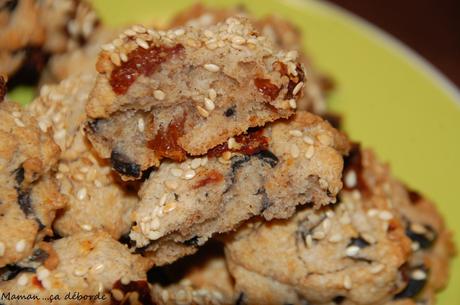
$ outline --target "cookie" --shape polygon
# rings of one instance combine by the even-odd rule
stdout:
[[[34,257],[29,257],[26,264],[19,266],[9,266],[3,275],[4,281],[0,281],[0,290],[3,295],[7,295],[10,299],[3,297],[2,302],[6,304],[24,304],[24,300],[11,298],[15,295],[31,296],[36,304],[48,304],[52,302],[59,304],[119,304],[123,297],[123,290],[127,287],[138,287],[137,297],[146,297],[138,293],[148,291],[148,288],[142,291],[142,287],[148,287],[146,280],[146,271],[152,266],[147,260],[138,255],[131,254],[125,246],[114,240],[106,232],[94,232],[90,233],[80,233],[54,241],[37,249]],[[148,302],[140,304],[153,304]],[[152,300],[149,295],[147,300]]]
[[[80,232],[98,230],[104,230],[116,239],[129,232],[132,223],[131,212],[139,200],[135,189],[119,180],[112,172],[109,164],[104,160],[99,159],[92,150],[81,129],[82,125],[86,120],[85,105],[90,91],[94,82],[94,75],[83,75],[69,78],[56,85],[44,86],[41,90],[40,96],[28,106],[28,110],[38,118],[40,128],[52,132],[54,139],[61,149],[56,177],[59,183],[59,191],[68,198],[68,206],[59,216],[53,225],[60,236],[68,236]]]
[[[216,23],[221,22],[230,17],[241,16],[250,18],[256,29],[262,34],[274,42],[279,49],[291,51],[291,56],[296,57],[305,67],[305,85],[300,89],[303,93],[299,98],[297,102],[297,109],[309,111],[323,116],[326,112],[326,96],[332,87],[330,78],[318,72],[312,61],[303,50],[301,33],[297,27],[287,20],[276,16],[269,16],[258,19],[253,16],[242,7],[225,8],[225,9],[207,7],[201,4],[195,4],[174,16],[169,25],[170,29],[181,26],[190,26],[202,28],[206,28]]]
[[[130,237],[135,241],[136,246],[159,265],[170,262],[178,257],[195,252],[197,246],[201,245],[215,233],[231,231],[243,221],[260,214],[266,219],[290,217],[298,205],[308,204],[317,208],[335,202],[335,196],[342,187],[341,176],[343,162],[342,155],[348,151],[348,142],[345,136],[334,129],[319,117],[305,112],[298,112],[292,120],[276,122],[264,128],[251,131],[244,135],[229,139],[228,143],[219,146],[210,151],[207,157],[190,158],[181,163],[163,162],[157,170],[153,171],[143,185],[139,193],[141,201],[135,213],[137,225],[131,230]]]
[[[0,228],[0,267],[13,263],[29,255],[33,245],[47,235],[52,235],[51,226],[57,210],[63,208],[65,201],[58,193],[55,180],[51,177],[50,171],[57,163],[56,156],[59,152],[59,148],[53,141],[50,135],[40,130],[35,119],[23,111],[19,105],[8,101],[0,101],[0,119],[2,123],[0,127],[0,178],[1,185],[0,198]]]
[[[286,118],[293,114],[303,81],[303,68],[283,51],[278,51],[270,41],[259,35],[246,19],[231,18],[223,22],[205,29],[189,27],[166,31],[155,31],[139,26],[128,29],[110,44],[104,46],[97,65],[99,75],[87,106],[87,112],[90,119],[85,130],[90,140],[102,158],[110,158],[114,169],[127,178],[139,178],[143,170],[160,164],[160,159],[165,158],[177,161],[184,161],[187,155],[201,155],[232,137],[245,132],[248,128],[260,126],[280,118]]]
[[[226,246],[226,254],[230,272],[236,278],[235,291],[244,293],[246,304],[298,304],[303,301],[309,304],[385,304],[397,299],[399,303],[411,300],[422,301],[426,293],[430,295],[445,284],[448,261],[452,253],[450,238],[433,206],[425,202],[425,207],[414,205],[405,187],[391,176],[388,169],[377,161],[371,151],[354,148],[347,160],[344,173],[344,189],[340,195],[340,202],[334,206],[315,211],[301,208],[291,219],[264,223],[258,221],[250,223],[230,238]],[[424,292],[424,287],[432,268],[437,271]],[[412,232],[408,219],[412,213],[417,233]],[[437,234],[444,237],[435,242]],[[421,244],[433,250],[423,250]]]
[[[25,59],[26,49],[35,46],[39,46],[44,42],[45,36],[45,32],[43,27],[40,22],[40,11],[35,0],[2,0],[0,3],[0,75],[5,75],[12,76],[21,66]]]

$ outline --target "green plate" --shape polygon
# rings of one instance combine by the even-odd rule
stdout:
[[[203,1],[212,5],[227,6],[243,3],[254,15],[278,14],[287,18],[298,25],[304,33],[305,45],[320,69],[333,75],[339,86],[331,100],[331,108],[345,115],[345,128],[353,138],[376,150],[379,156],[390,163],[396,175],[437,202],[449,225],[456,233],[456,243],[460,245],[460,204],[456,192],[460,186],[460,95],[448,81],[422,59],[394,39],[360,19],[340,9],[320,2],[303,0],[292,1],[270,0],[234,1]],[[191,5],[194,1],[180,0],[157,1],[147,0],[115,1],[111,0],[93,0],[97,9],[107,23],[117,25],[129,22],[162,22],[179,10]],[[460,304],[460,290],[454,288],[460,285],[460,261],[456,259],[452,269],[452,278],[448,289],[439,296],[439,305]]]

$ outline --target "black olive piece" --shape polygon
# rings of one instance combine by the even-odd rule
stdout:
[[[437,235],[433,228],[432,227],[428,225],[424,225],[425,229],[427,230],[427,234],[423,234],[417,233],[411,230],[411,225],[412,224],[408,223],[405,233],[412,241],[418,243],[421,249],[428,249],[433,246],[434,243],[436,239]]]
[[[274,155],[271,151],[267,150],[262,150],[256,154],[257,158],[267,163],[273,168],[278,164],[279,160],[276,155]]]
[[[40,249],[35,249],[32,254],[29,258],[30,261],[35,262],[39,262],[41,263],[45,261],[49,256],[49,254],[45,251],[44,250],[39,248]]]
[[[336,304],[341,304],[345,299],[345,297],[343,296],[337,296],[333,298],[333,302]]]
[[[370,246],[370,243],[365,240],[361,237],[360,236],[357,238],[353,237],[350,242],[347,246],[347,247],[352,246],[356,246],[362,249],[362,248],[366,248],[366,247]]]
[[[199,244],[199,237],[197,236],[195,236],[183,242],[183,244],[184,244],[188,246],[198,246]]]
[[[18,196],[17,201],[21,209],[27,217],[35,212],[33,210],[29,191],[25,191],[20,189],[17,189],[17,194]]]
[[[114,150],[113,150],[110,158],[113,169],[114,169],[119,173],[126,176],[134,177],[138,177],[142,174],[141,173],[140,165],[129,161],[127,157],[124,155]]]
[[[258,189],[256,195],[261,195],[262,199],[262,206],[261,213],[263,212],[271,206],[271,203],[266,192],[265,188],[261,187],[263,188]]]
[[[0,9],[0,11],[5,9],[9,11],[9,12],[13,12],[16,8],[18,4],[19,1],[17,0],[7,0]]]
[[[5,281],[8,280],[14,279],[20,272],[34,273],[36,269],[29,267],[21,267],[17,265],[6,265],[8,266],[3,267],[0,272],[0,279]]]
[[[100,119],[95,119],[87,122],[86,125],[85,129],[90,129],[88,130],[92,133],[96,133],[98,131],[99,127],[99,122],[102,120]]]
[[[224,114],[226,117],[230,117],[234,115],[236,111],[236,106],[233,106],[229,107],[229,108],[225,110]]]
[[[21,185],[24,180],[25,176],[25,172],[23,167],[21,166],[14,171],[15,179],[16,182],[18,187],[21,186]]]
[[[426,279],[422,280],[418,280],[410,278],[408,283],[406,287],[400,292],[396,295],[394,297],[395,300],[407,298],[412,298],[418,295],[426,285]]]
[[[245,303],[245,296],[244,292],[240,292],[237,299],[236,298],[235,305],[244,305]]]

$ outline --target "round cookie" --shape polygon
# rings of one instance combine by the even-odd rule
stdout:
[[[56,181],[50,177],[50,170],[56,165],[59,148],[53,141],[50,135],[41,131],[35,119],[23,111],[18,104],[7,101],[0,101],[0,119],[2,123],[0,127],[0,178],[1,185],[0,198],[0,247],[0,266],[4,266],[15,262],[29,255],[35,243],[47,235],[52,235],[51,226],[57,210],[63,208],[66,203],[57,191]]]
[[[0,281],[0,292],[5,294],[30,296],[34,297],[34,304],[48,304],[52,301],[58,304],[119,304],[124,297],[123,290],[136,288],[138,291],[134,297],[143,304],[153,304],[146,302],[141,302],[147,297],[143,294],[148,293],[147,300],[151,300],[146,279],[146,271],[152,266],[149,262],[138,255],[131,254],[125,246],[114,240],[106,232],[94,232],[90,233],[80,233],[54,241],[50,244],[42,246],[40,264],[33,263],[29,266],[24,265],[9,273],[7,281]],[[4,304],[25,304],[22,299],[3,299]],[[30,258],[29,261],[35,262],[38,258]]]
[[[160,164],[162,158],[183,161],[187,155],[199,155],[252,127],[260,126],[280,118],[286,118],[293,114],[303,81],[303,68],[284,51],[279,51],[268,39],[259,35],[246,19],[230,18],[223,22],[205,29],[189,27],[166,31],[155,31],[138,26],[128,29],[110,44],[104,46],[97,65],[99,74],[86,110],[90,119],[85,130],[94,147],[103,158],[110,158],[114,169],[128,179],[139,178],[143,170]]]
[[[385,304],[393,302],[429,301],[434,292],[445,285],[449,259],[452,254],[452,247],[449,234],[444,228],[439,215],[431,204],[425,203],[425,207],[413,205],[410,194],[402,184],[390,176],[388,168],[378,163],[371,151],[354,148],[346,163],[344,174],[344,189],[340,195],[341,201],[334,207],[328,207],[319,211],[299,210],[291,220],[267,223],[255,222],[248,224],[231,238],[226,245],[226,254],[231,274],[236,278],[235,290],[245,294],[245,304],[274,304],[299,303],[303,300],[310,304]],[[407,218],[411,214],[418,235],[414,235]],[[440,237],[434,246],[434,238],[438,233]],[[431,277],[430,269],[437,271]],[[431,284],[424,287],[428,278]],[[427,251],[428,243],[433,249]]]
[[[135,213],[137,225],[133,227],[130,236],[135,242],[138,250],[153,258],[157,265],[168,263],[184,255],[192,253],[210,237],[215,233],[227,232],[234,229],[243,221],[260,214],[268,220],[274,218],[287,218],[293,214],[297,205],[308,204],[317,208],[323,205],[335,202],[335,195],[341,190],[342,155],[348,151],[348,142],[346,137],[320,118],[305,112],[298,112],[291,120],[276,122],[265,127],[234,138],[230,138],[228,142],[213,149],[204,158],[190,158],[181,163],[163,162],[157,170],[153,171],[143,185],[139,193],[141,201]]]
[[[68,206],[55,221],[54,228],[62,236],[68,236],[82,231],[103,230],[107,232],[116,239],[129,232],[131,225],[131,212],[138,200],[135,190],[125,183],[120,182],[112,173],[109,165],[94,154],[81,129],[82,125],[86,120],[85,105],[90,91],[94,82],[94,76],[88,75],[70,77],[57,85],[44,86],[41,90],[40,96],[29,105],[28,110],[36,116],[42,129],[51,131],[56,142],[61,147],[61,151],[56,177],[59,182],[59,191],[68,198]]]

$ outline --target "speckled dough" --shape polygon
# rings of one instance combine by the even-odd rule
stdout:
[[[127,185],[118,181],[111,171],[109,165],[94,154],[81,129],[82,124],[86,119],[85,106],[88,95],[94,83],[94,77],[90,75],[83,75],[69,78],[58,85],[42,87],[40,96],[28,106],[28,110],[36,116],[42,129],[52,132],[55,140],[62,149],[56,176],[59,182],[59,191],[68,198],[68,206],[55,222],[54,227],[61,236],[67,236],[81,231],[104,230],[117,239],[130,231],[131,223],[131,211],[138,202],[137,194],[129,189]]]
[[[158,166],[161,158],[183,161],[187,153],[193,155],[205,154],[209,149],[224,142],[230,137],[243,133],[249,128],[292,115],[301,92],[295,89],[297,85],[301,88],[304,72],[301,65],[283,51],[279,51],[268,39],[259,35],[246,19],[231,18],[222,23],[203,29],[189,27],[166,31],[155,31],[138,26],[127,30],[110,44],[104,46],[97,65],[99,74],[86,110],[91,119],[86,129],[88,136],[98,153],[104,158],[111,158],[114,168],[126,177],[139,178],[142,171],[152,166]],[[142,60],[142,64],[135,66],[135,60]]]
[[[55,215],[56,210],[63,207],[65,203],[57,191],[56,181],[49,177],[49,171],[57,162],[56,156],[59,152],[59,148],[53,141],[50,135],[40,131],[36,121],[29,115],[23,112],[20,106],[14,103],[6,101],[0,101],[0,155],[0,216],[0,266],[13,263],[29,255],[34,243],[47,235],[52,234],[50,227]]]
[[[39,266],[28,267],[24,266],[11,275],[9,280],[0,282],[0,292],[18,295],[35,295],[40,299],[32,304],[50,304],[49,297],[59,295],[61,300],[53,300],[58,304],[117,304],[124,297],[121,288],[126,285],[147,287],[146,278],[146,271],[152,266],[147,260],[138,255],[131,254],[125,246],[112,239],[107,233],[100,232],[80,233],[53,242],[41,250],[39,258],[40,262]],[[95,297],[99,298],[95,300],[80,300],[64,299],[67,294],[74,295],[74,293]],[[6,304],[25,304],[23,300],[9,300],[3,299],[2,302]]]
[[[269,143],[249,156],[238,152],[238,147],[242,148],[244,141],[239,142],[233,138],[229,140],[231,151],[224,152],[221,156],[189,159],[182,163],[163,162],[157,170],[152,173],[140,191],[141,202],[135,214],[137,224],[129,235],[158,264],[163,264],[195,251],[195,247],[202,244],[214,233],[232,230],[243,221],[255,215],[262,215],[267,219],[289,217],[295,211],[295,206],[310,203],[317,207],[335,202],[335,195],[341,190],[342,155],[348,150],[348,140],[321,118],[305,112],[298,112],[291,121],[279,121],[257,132]],[[257,141],[253,139],[252,146]]]
[[[359,152],[355,150],[347,161],[344,176],[345,188],[340,195],[340,202],[334,207],[327,207],[320,211],[300,210],[292,219],[285,221],[274,221],[268,224],[257,222],[249,223],[232,237],[225,246],[230,270],[236,281],[235,291],[244,293],[246,304],[298,304],[304,299],[310,304],[385,304],[395,300],[411,302],[412,297],[416,301],[427,301],[431,305],[434,293],[445,285],[447,279],[448,263],[453,251],[449,233],[444,228],[440,217],[432,205],[423,199],[414,202],[404,186],[389,175],[388,168],[378,163],[370,151]]]

